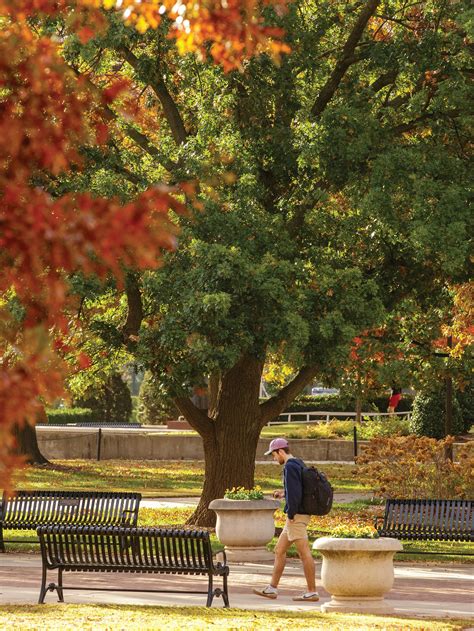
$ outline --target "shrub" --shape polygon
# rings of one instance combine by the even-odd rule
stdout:
[[[353,435],[354,422],[351,420],[340,420],[334,419],[328,422],[312,423],[305,426],[300,425],[297,429],[291,427],[287,430],[283,424],[285,436],[289,439],[299,438],[308,439],[328,439],[347,438],[351,439]],[[407,435],[411,434],[408,420],[395,417],[384,417],[384,420],[367,420],[357,425],[357,434],[359,439],[368,440],[380,436]]]
[[[311,424],[306,427],[305,438],[317,438],[328,439],[346,437],[352,436],[354,423],[351,421],[331,420],[333,421],[319,423],[315,424]]]
[[[359,438],[365,440],[370,440],[377,437],[394,436],[398,435],[403,436],[407,436],[411,434],[410,423],[409,419],[401,419],[394,416],[392,417],[384,417],[383,420],[375,420],[365,421],[357,426],[357,433]]]
[[[405,437],[377,438],[371,441],[357,461],[355,475],[373,487],[375,495],[387,498],[412,499],[420,498],[445,499],[459,499],[471,497],[474,491],[473,484],[474,451],[468,443],[460,448],[458,454],[458,462],[447,461],[444,450],[454,442],[452,437],[439,441],[432,438],[409,436]]]
[[[75,405],[91,409],[96,420],[103,422],[129,423],[132,411],[132,404],[130,392],[128,387],[121,378],[120,374],[117,373],[112,375],[106,383],[99,384],[88,388],[84,396],[75,401]]]
[[[97,420],[94,415],[91,409],[85,408],[59,408],[57,409],[47,409],[46,412],[48,424],[55,425],[62,425],[70,423],[87,422],[93,422]]]
[[[445,405],[446,392],[443,387],[438,390],[417,393],[414,403],[410,426],[412,432],[420,436],[426,436],[439,439],[443,438],[445,434],[445,420],[446,416]],[[455,396],[453,396],[453,410],[452,433],[455,435],[464,433],[464,426],[460,406]]]
[[[170,418],[176,418],[179,414],[171,399],[164,390],[158,379],[150,372],[146,372],[141,386],[138,400],[137,413],[137,419],[140,423],[153,425],[166,423]]]

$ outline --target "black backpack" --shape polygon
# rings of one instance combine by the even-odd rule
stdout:
[[[301,507],[303,514],[322,516],[328,514],[332,507],[334,491],[325,474],[319,471],[313,466],[308,467],[301,461],[302,467],[302,477],[303,495]]]

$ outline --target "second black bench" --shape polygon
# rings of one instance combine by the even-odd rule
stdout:
[[[388,499],[386,503],[383,524],[379,525],[379,519],[374,522],[380,537],[391,537],[408,541],[418,540],[474,542],[474,500],[424,499]],[[472,556],[466,553],[455,553],[449,552],[449,554],[464,555]],[[442,552],[425,552],[429,554],[445,554]]]
[[[5,492],[0,507],[0,552],[5,552],[5,541],[3,535],[3,530],[35,530],[38,526],[54,524],[81,525],[86,525],[90,524],[108,526],[136,526],[141,494],[129,492],[92,492],[70,491],[20,490],[10,494]],[[25,543],[25,540],[9,539],[8,542]],[[27,541],[32,544],[39,541]]]

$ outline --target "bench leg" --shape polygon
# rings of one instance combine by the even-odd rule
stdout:
[[[226,573],[223,577],[223,591],[222,595],[225,609],[230,607],[229,603],[228,590],[228,577]]]
[[[214,576],[210,575],[208,585],[208,596],[206,606],[211,608],[214,597],[217,596],[217,597],[222,596],[225,608],[229,608],[228,586],[227,579],[227,575],[223,575],[223,588],[213,588],[213,577]]]
[[[39,597],[38,604],[43,604],[45,596],[48,590],[46,587],[47,570],[45,565],[43,565],[42,572],[42,580]]]
[[[5,553],[6,551],[4,542],[3,531],[3,526],[4,525],[0,524],[0,553]]]
[[[63,569],[59,567],[58,572],[58,584],[56,590],[57,588],[58,598],[59,602],[64,602],[63,587]]]
[[[208,589],[208,595],[206,605],[207,607],[211,607],[214,595],[213,584],[213,576],[209,574]]]
[[[38,604],[44,604],[45,597],[48,591],[56,591],[58,595],[59,602],[64,602],[63,592],[62,577],[62,568],[58,569],[58,586],[54,583],[50,583],[46,586],[47,574],[47,569],[45,564],[42,569],[42,580],[38,602]]]

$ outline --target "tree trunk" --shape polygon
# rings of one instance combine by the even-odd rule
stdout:
[[[233,368],[219,378],[217,386],[213,383],[212,409],[206,423],[202,424],[182,409],[191,425],[197,429],[203,438],[205,461],[205,477],[202,495],[196,510],[187,522],[204,526],[215,526],[216,514],[208,509],[209,502],[224,495],[226,489],[241,486],[251,489],[254,485],[254,477],[256,448],[261,428],[261,420],[259,406],[259,388],[264,363],[254,357],[244,356]]]
[[[276,396],[259,405],[260,384],[263,368],[263,361],[249,355],[244,355],[228,373],[213,375],[208,386],[210,391],[208,416],[194,405],[189,398],[175,399],[175,404],[191,425],[201,436],[203,440],[205,463],[205,477],[202,495],[197,508],[187,523],[202,526],[214,526],[216,519],[214,512],[208,509],[209,502],[224,495],[226,489],[240,486],[251,489],[254,485],[255,462],[258,440],[261,430],[267,422],[278,416],[314,377],[317,371],[315,367],[303,367],[293,381],[282,389]]]
[[[35,427],[30,424],[25,422],[23,425],[14,424],[12,431],[16,442],[16,447],[13,454],[25,457],[28,464],[46,464],[49,462],[42,454],[39,448],[37,438]]]
[[[216,514],[207,507],[213,499],[224,497],[225,491],[229,488],[242,486],[247,489],[253,488],[254,484],[255,462],[259,431],[258,421],[250,417],[238,416],[238,409],[235,418],[221,419],[221,431],[217,431],[215,439],[204,439],[205,469],[204,485],[200,501],[193,515],[189,518],[188,523],[203,526],[214,526],[216,521]]]

